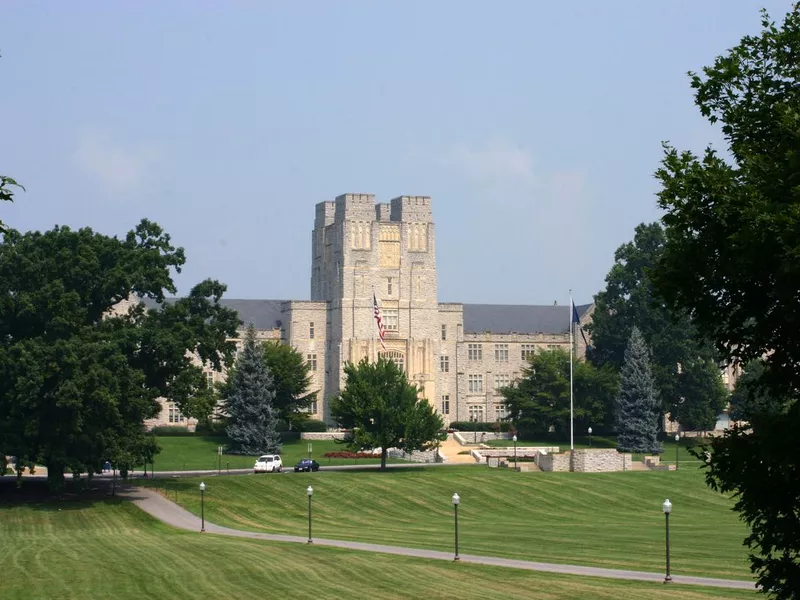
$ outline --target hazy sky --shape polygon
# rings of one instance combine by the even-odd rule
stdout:
[[[41,2],[2,0],[0,14],[0,173],[14,176],[28,188],[13,206],[2,206],[2,220],[19,229],[48,229],[59,223],[122,235],[145,216],[161,224],[187,252],[187,265],[177,280],[181,293],[208,276],[228,283],[228,298],[308,299],[314,204],[346,192],[373,192],[381,202],[402,194],[431,196],[436,224],[439,300],[512,304],[566,302],[571,286],[577,302],[587,302],[602,288],[617,246],[631,239],[636,223],[658,219],[653,174],[660,160],[662,139],[695,151],[720,139],[695,110],[686,73],[708,64],[746,34],[759,32],[761,5],[777,20],[791,7],[788,0],[473,1],[457,0],[253,2]]]

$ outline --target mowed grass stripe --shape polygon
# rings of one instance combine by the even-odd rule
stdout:
[[[671,527],[673,568],[676,573],[711,577],[751,579],[746,549],[741,545],[747,530],[731,510],[731,500],[708,489],[699,470],[593,474],[547,473],[517,473],[502,469],[442,467],[388,472],[334,472],[300,475],[217,478],[207,481],[206,518],[217,524],[247,530],[303,535],[307,527],[307,485],[314,486],[314,532],[319,537],[444,550],[453,548],[453,492],[458,492],[463,499],[459,509],[461,552],[561,563],[661,572],[664,565],[664,517],[660,505],[668,496],[674,504]],[[180,480],[171,484],[180,487],[179,500],[185,507],[199,515],[198,479]]]
[[[162,525],[129,503],[110,501],[86,505],[62,502],[60,511],[47,504],[15,506],[0,505],[0,562],[3,566],[2,598],[8,600],[116,598],[120,600],[146,598],[171,599],[198,598],[312,598],[399,599],[424,597],[461,600],[494,598],[593,599],[654,599],[755,598],[755,592],[658,584],[561,575],[358,552],[314,546],[275,543],[180,531]]]

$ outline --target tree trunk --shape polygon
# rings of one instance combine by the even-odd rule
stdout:
[[[64,487],[64,476],[65,466],[63,463],[51,462],[46,462],[47,474],[47,483],[51,492],[61,492]]]
[[[381,449],[381,458],[380,469],[382,470],[386,470],[386,465],[387,457],[388,453],[387,448],[383,447]]]

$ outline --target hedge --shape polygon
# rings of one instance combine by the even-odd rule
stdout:
[[[450,422],[449,429],[455,430],[463,432],[470,432],[474,431],[485,432],[494,432],[499,424],[500,432],[508,432],[513,423],[507,421],[495,422],[458,421]]]
[[[152,428],[151,433],[158,436],[194,436],[195,432],[189,430],[184,426],[157,426]]]
[[[328,428],[326,423],[324,421],[312,419],[305,419],[307,420],[300,421],[296,423],[296,430],[300,432],[327,432]]]
[[[331,452],[326,452],[323,456],[327,458],[343,458],[348,459],[371,458],[376,458],[381,456],[377,455],[371,453],[361,452],[356,453],[347,451],[333,451]]]

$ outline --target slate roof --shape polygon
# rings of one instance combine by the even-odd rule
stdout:
[[[278,322],[282,320],[281,305],[284,300],[238,299],[223,299],[219,302],[224,306],[236,310],[240,319],[242,320],[245,326],[253,323],[257,329],[266,330],[279,327]],[[157,306],[157,302],[146,298],[142,300],[148,308],[153,308]],[[167,302],[176,300],[174,298],[166,298]]]
[[[501,334],[513,332],[525,334],[559,334],[568,332],[570,319],[569,306],[529,305],[464,304],[463,305],[464,332],[469,333],[480,333],[489,332]],[[591,304],[575,306],[580,317],[590,308]]]
[[[560,334],[568,332],[569,318],[569,306],[533,305],[463,304],[464,332],[469,333],[480,333],[489,332],[501,334],[513,332],[525,334]],[[222,299],[221,304],[238,312],[239,317],[245,325],[253,323],[257,329],[271,329],[279,327],[277,323],[283,319],[281,308],[282,300],[234,299]],[[580,317],[592,306],[590,304],[576,306]],[[151,308],[157,305],[154,301],[144,298],[144,303]],[[175,299],[168,297],[167,302]]]

